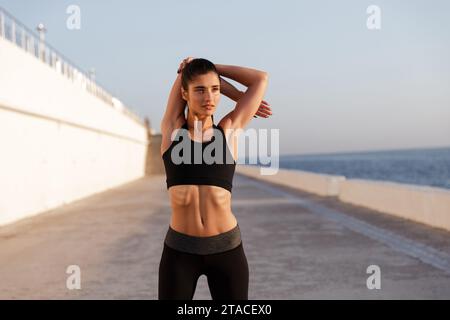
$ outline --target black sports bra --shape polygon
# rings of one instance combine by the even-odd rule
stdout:
[[[214,134],[210,141],[201,142],[193,141],[190,137],[186,121],[176,135],[170,146],[164,153],[162,157],[165,166],[167,189],[172,186],[177,185],[185,185],[189,184],[196,185],[212,185],[221,187],[231,192],[236,163],[227,145],[223,129],[213,123]]]

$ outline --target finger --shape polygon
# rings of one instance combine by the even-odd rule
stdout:
[[[268,117],[272,115],[268,113],[267,113],[266,113],[261,112],[257,114],[263,117]]]
[[[258,112],[270,115],[272,114],[272,111],[271,110],[261,109],[262,108],[258,109]]]
[[[268,117],[271,115],[262,112],[258,112],[257,115],[261,117]]]

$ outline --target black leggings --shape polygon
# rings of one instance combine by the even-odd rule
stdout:
[[[168,246],[164,242],[164,247],[159,268],[158,299],[163,300],[175,299],[178,300],[192,300],[196,287],[198,278],[203,274],[206,275],[212,299],[215,300],[248,300],[248,293],[249,273],[247,261],[242,243],[237,247],[225,252],[203,255],[188,253],[176,250]]]

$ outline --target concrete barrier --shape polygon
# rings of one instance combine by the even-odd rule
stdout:
[[[407,219],[450,231],[450,190],[438,188],[397,183],[393,182],[361,180],[359,179],[350,179],[342,182],[340,186],[339,199],[344,202],[362,206]]]
[[[276,175],[261,175],[259,166],[238,165],[235,172],[241,174],[261,180],[324,196],[335,196],[340,200],[344,202],[365,207],[399,217],[450,231],[450,190],[438,188],[397,183],[391,182],[356,179],[347,179],[342,176],[325,175],[281,168]]]

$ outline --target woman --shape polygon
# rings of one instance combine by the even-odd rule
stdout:
[[[243,247],[238,223],[231,209],[231,195],[232,183],[237,157],[237,147],[232,136],[224,133],[244,128],[255,115],[267,118],[272,113],[266,102],[262,100],[267,86],[268,74],[262,71],[237,66],[214,64],[205,59],[195,59],[188,57],[180,64],[177,77],[170,93],[166,110],[161,123],[162,136],[161,153],[166,170],[167,184],[172,210],[171,220],[165,239],[159,270],[158,299],[192,299],[199,275],[206,275],[212,299],[232,299],[247,300],[249,275],[247,261]],[[212,118],[220,99],[220,92],[237,102],[235,108],[221,119],[216,126]],[[205,161],[205,154],[209,144],[223,142],[210,153],[224,158],[213,163]],[[219,76],[228,77],[248,87],[245,93],[238,90]],[[186,102],[188,107],[187,115],[185,115]]]

